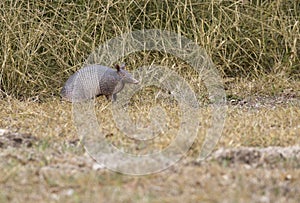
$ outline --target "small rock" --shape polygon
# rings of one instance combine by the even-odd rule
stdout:
[[[292,178],[293,177],[289,174],[288,173],[285,177],[285,180],[291,180]]]
[[[94,164],[93,164],[92,168],[94,171],[98,171],[98,170],[106,168],[104,166],[104,165],[96,163]]]
[[[0,136],[1,136],[7,133],[8,131],[4,129],[0,129]]]

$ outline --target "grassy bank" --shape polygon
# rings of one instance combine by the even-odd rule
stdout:
[[[224,78],[253,78],[258,79],[268,75],[292,80],[299,79],[299,17],[299,1],[288,0],[264,1],[208,1],[204,2],[194,1],[162,1],[158,0],[138,1],[79,1],[75,2],[61,1],[22,1],[1,1],[0,5],[1,9],[0,16],[1,21],[0,38],[1,42],[0,59],[0,88],[3,96],[8,95],[21,99],[32,98],[43,100],[54,96],[58,96],[59,90],[69,75],[81,67],[87,56],[105,41],[123,33],[144,29],[158,29],[174,31],[194,41],[205,49],[214,62]],[[160,54],[158,59],[148,54],[136,53],[124,59],[131,69],[144,65],[151,64],[154,60],[157,64],[171,56]],[[181,69],[186,70],[183,74],[189,75],[189,69],[181,65],[174,70],[182,73]],[[170,58],[169,67],[179,62]]]
[[[0,4],[0,132],[0,202],[204,202],[298,202],[300,191],[299,139],[300,97],[299,35],[300,0],[255,1],[251,0],[233,1],[166,1],[156,0],[136,1],[48,1],[2,0]],[[190,149],[177,164],[160,173],[142,176],[130,176],[113,172],[98,165],[86,152],[80,144],[71,104],[58,98],[60,89],[70,74],[81,68],[85,60],[100,44],[121,34],[142,29],[158,29],[176,32],[194,41],[206,50],[222,76],[227,97],[228,108],[222,135],[211,158],[202,162],[196,161],[207,132],[211,125],[211,105],[207,105],[208,93],[196,72],[184,62],[169,54],[154,52],[133,53],[123,59],[131,70],[150,64],[164,65],[180,74],[195,92],[201,105],[195,112],[199,119],[197,137]],[[146,128],[152,124],[151,117],[159,118],[161,110],[149,111],[153,106],[160,106],[165,110],[166,120],[157,120],[164,131],[152,139],[145,141],[129,138],[116,125],[122,118],[113,119],[111,109],[112,105],[103,97],[96,98],[95,112],[105,139],[121,150],[135,154],[158,152],[169,145],[183,123],[180,119],[180,107],[169,94],[156,88],[144,88],[131,99],[128,110],[133,121]],[[185,130],[186,136],[190,136],[191,131]]]

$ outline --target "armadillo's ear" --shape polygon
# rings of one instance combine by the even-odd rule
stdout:
[[[120,68],[123,69],[125,69],[126,65],[124,64],[122,64]]]
[[[115,68],[118,70],[116,71],[120,71],[120,67],[117,63],[115,66]]]

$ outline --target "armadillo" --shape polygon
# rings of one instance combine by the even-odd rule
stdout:
[[[124,87],[125,83],[137,84],[139,81],[134,78],[129,72],[125,70],[125,65],[120,66],[116,65],[114,69],[104,66],[96,64],[92,64],[94,65],[89,65],[79,70],[69,77],[61,91],[61,95],[65,100],[73,102],[83,101],[97,97],[101,95],[105,95],[108,100],[116,101],[117,97],[116,94],[121,91]]]

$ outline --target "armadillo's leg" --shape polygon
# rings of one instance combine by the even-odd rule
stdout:
[[[116,94],[112,94],[114,95],[105,95],[107,99],[107,100],[111,101],[112,99],[113,102],[116,101],[117,97]]]
[[[117,95],[115,94],[113,94],[112,97],[113,102],[115,102],[117,98]]]

